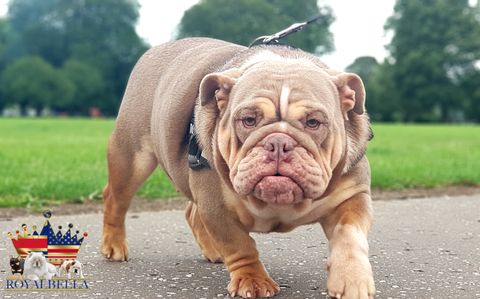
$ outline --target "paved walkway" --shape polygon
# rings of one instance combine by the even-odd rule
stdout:
[[[30,292],[6,291],[5,277],[9,274],[8,255],[14,253],[12,245],[6,236],[6,231],[13,231],[22,223],[42,225],[42,217],[24,219],[20,218],[9,221],[0,221],[0,294],[6,298],[76,298],[223,298],[228,297],[226,290],[228,275],[222,264],[210,264],[203,260],[180,210],[153,213],[149,212],[130,214],[128,218],[128,229],[131,254],[131,261],[119,264],[107,262],[98,253],[101,230],[101,215],[97,214],[52,217],[51,224],[66,226],[69,221],[90,233],[80,251],[79,260],[85,263],[84,268],[90,289],[86,291],[74,291],[59,293],[55,291]],[[374,271],[378,298],[480,298],[480,196],[380,201],[374,202],[375,222],[370,238],[370,258]],[[279,234],[255,235],[262,259],[271,275],[281,285],[281,293],[275,298],[325,298],[326,273],[323,266],[327,251],[326,240],[319,225],[300,227],[291,233]]]

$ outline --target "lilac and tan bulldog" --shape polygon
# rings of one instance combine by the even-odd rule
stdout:
[[[139,61],[132,72],[108,148],[109,180],[104,192],[104,223],[102,253],[113,261],[125,261],[128,257],[125,228],[125,216],[134,193],[160,164],[178,190],[190,199],[186,212],[186,218],[205,257],[212,262],[224,262],[230,273],[229,294],[246,298],[271,297],[279,292],[279,287],[265,270],[250,232],[287,232],[300,225],[320,223],[329,241],[329,248],[327,289],[330,296],[340,298],[373,298],[375,291],[368,251],[367,234],[371,221],[370,170],[365,151],[370,134],[369,124],[364,105],[365,93],[361,79],[356,74],[336,72],[328,68],[316,57],[302,51],[279,46],[263,46],[248,48],[218,40],[202,38],[192,38],[164,44],[149,50]],[[187,154],[189,123],[194,113],[196,136],[210,167],[198,170],[188,168]]]

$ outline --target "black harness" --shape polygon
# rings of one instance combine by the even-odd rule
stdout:
[[[202,169],[206,167],[209,168],[210,166],[207,159],[202,156],[202,149],[198,143],[195,131],[194,118],[193,115],[189,123],[188,146],[188,164],[190,168],[194,170],[198,170]]]

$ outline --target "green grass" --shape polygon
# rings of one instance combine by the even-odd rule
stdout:
[[[396,189],[418,187],[431,187],[456,184],[480,185],[480,127],[471,125],[389,125],[381,124],[373,126],[375,137],[370,143],[367,154],[372,168],[372,186],[384,189]]]
[[[114,126],[114,120],[68,119],[0,119],[0,206],[23,206],[40,207],[47,203],[66,201],[80,202],[89,197],[98,199],[106,180],[106,145],[108,137]],[[385,189],[397,189],[409,187],[430,187],[453,184],[480,184],[480,126],[419,125],[387,125],[381,124],[372,126],[376,137],[369,145],[368,155],[372,168],[372,186]],[[138,193],[142,197],[148,198],[171,197],[177,194],[162,171],[157,171],[145,184]]]
[[[106,182],[107,173],[106,164],[106,146],[108,137],[114,126],[114,120],[66,119],[0,119],[0,206],[38,206],[50,201],[82,201],[87,197],[98,198]],[[175,196],[176,192],[162,172],[157,171],[145,184],[139,192],[140,196],[150,198]]]

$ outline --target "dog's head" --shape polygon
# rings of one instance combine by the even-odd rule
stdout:
[[[25,263],[26,264],[30,267],[39,269],[44,268],[47,262],[45,257],[42,252],[30,252],[27,256]]]
[[[22,268],[22,264],[23,260],[21,257],[10,257],[10,267],[13,269],[18,269]]]
[[[199,95],[202,107],[216,122],[211,136],[215,136],[212,149],[216,167],[224,178],[238,194],[252,196],[267,203],[286,204],[298,203],[306,199],[319,199],[327,188],[337,167],[341,167],[340,172],[345,172],[363,153],[366,142],[363,131],[368,130],[368,122],[364,113],[365,91],[362,81],[357,75],[349,73],[332,73],[310,60],[303,58],[279,58],[273,59],[263,59],[250,61],[239,67],[205,76],[201,83]],[[354,128],[359,120],[363,123],[361,128]]]
[[[70,261],[66,262],[65,268],[68,273],[79,273],[82,267],[82,265],[79,261],[75,260],[74,261]]]

